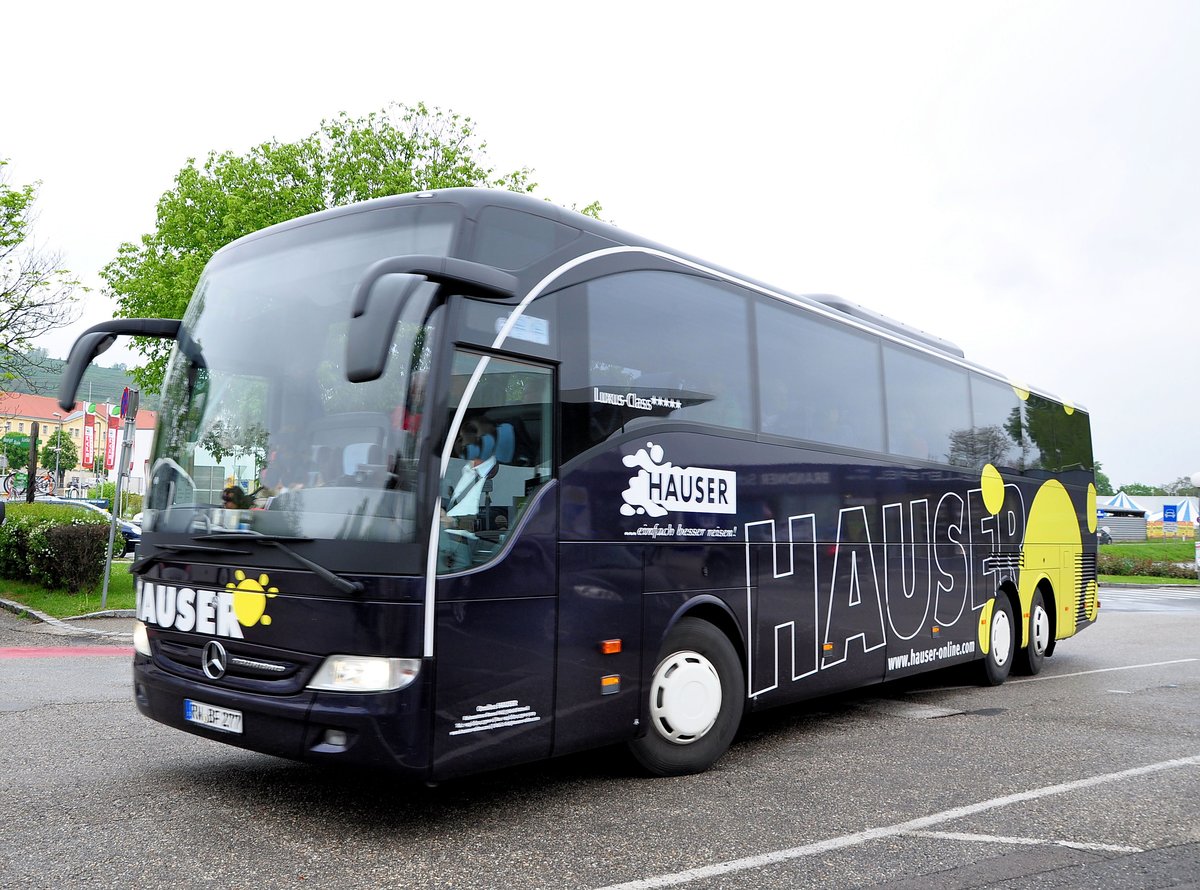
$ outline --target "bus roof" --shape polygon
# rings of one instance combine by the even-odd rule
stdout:
[[[641,247],[674,257],[750,285],[763,292],[790,300],[828,314],[830,310],[850,323],[937,353],[957,363],[1013,384],[1005,375],[970,361],[960,347],[950,341],[838,296],[829,294],[797,294],[674,249],[608,223],[529,195],[500,189],[465,187],[437,190],[427,190],[377,198],[325,210],[279,223],[242,237],[218,250],[213,260],[238,246],[272,234],[351,214],[427,201],[454,204],[461,208],[466,220],[475,224],[486,207],[498,207],[528,213],[576,230],[586,237],[551,251],[546,255],[563,258],[572,254],[582,255],[604,247],[619,246]],[[1065,401],[1039,388],[1033,388],[1038,394],[1060,403]],[[1078,409],[1087,412],[1083,406],[1073,405]]]

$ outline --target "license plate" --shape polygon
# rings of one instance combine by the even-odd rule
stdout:
[[[242,730],[242,712],[231,710],[192,700],[184,700],[185,719],[189,722],[222,732],[240,734]]]

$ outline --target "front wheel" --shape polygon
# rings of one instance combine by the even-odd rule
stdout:
[[[983,675],[981,679],[985,685],[997,686],[1003,683],[1010,674],[1014,658],[1016,639],[1012,608],[1008,597],[999,592],[995,598],[988,630],[989,647],[983,661]]]
[[[649,725],[645,735],[630,742],[630,750],[639,763],[654,775],[667,776],[690,774],[705,771],[728,749],[739,726],[745,703],[744,676],[740,660],[730,640],[713,625],[700,619],[687,617],[680,620],[667,636],[650,683],[648,706]]]
[[[1035,592],[1031,603],[1028,626],[1028,645],[1018,650],[1016,665],[1018,672],[1029,675],[1036,675],[1041,671],[1045,659],[1050,652],[1051,636],[1050,617],[1045,607],[1041,590]]]

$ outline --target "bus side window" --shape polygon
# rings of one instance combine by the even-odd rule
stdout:
[[[441,487],[443,492],[438,567],[441,572],[458,571],[485,563],[498,555],[536,489],[551,477],[550,369],[492,357],[488,361],[462,412],[460,427],[451,431],[452,452]],[[453,391],[463,392],[483,357],[460,351],[455,357],[452,374],[456,381]],[[455,416],[460,405],[450,404]]]

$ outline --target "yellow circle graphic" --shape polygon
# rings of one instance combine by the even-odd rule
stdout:
[[[1072,415],[1075,410],[1074,406],[1068,402],[1064,402],[1063,405],[1064,410],[1067,415]]]
[[[1077,595],[1082,548],[1079,520],[1069,494],[1058,480],[1047,480],[1039,489],[1030,507],[1022,551],[1022,566],[1020,574],[1019,593],[1023,611],[1027,610],[1039,583],[1043,578],[1049,581],[1058,603],[1064,607],[1059,619],[1060,636],[1074,630],[1069,606]]]
[[[1001,474],[992,464],[988,463],[983,467],[981,478],[982,495],[985,507],[989,513],[994,516],[998,514],[1003,506],[1005,495],[1004,483]]]
[[[1027,401],[1030,396],[1030,390],[1025,385],[1009,380],[1010,384],[1021,401]]]
[[[227,583],[226,588],[234,590],[233,599],[234,611],[240,624],[247,627],[260,623],[265,626],[271,624],[271,617],[265,614],[267,597],[274,598],[278,592],[277,588],[269,587],[269,576],[265,573],[260,575],[257,580],[248,578],[243,570],[235,570],[235,580],[239,583]]]
[[[1097,529],[1098,522],[1097,515],[1097,491],[1094,484],[1089,483],[1087,491],[1087,524],[1090,532],[1095,533]]]

